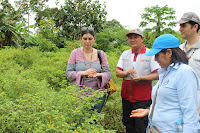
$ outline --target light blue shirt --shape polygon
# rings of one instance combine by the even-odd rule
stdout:
[[[167,73],[163,80],[163,77],[166,71],[166,69],[162,68],[158,71],[159,73],[159,80],[155,86],[153,87],[152,94],[152,102],[154,99],[155,93],[159,83],[159,85],[156,102],[153,115],[152,121],[152,125],[154,125],[163,133],[176,133],[176,129],[177,127],[176,122],[180,120],[184,123],[183,126],[183,133],[199,133],[200,129],[200,125],[198,121],[199,117],[198,113],[197,90],[199,86],[199,83],[197,75],[194,72],[188,65],[181,63],[180,66],[177,62],[174,67],[172,63],[167,69]]]

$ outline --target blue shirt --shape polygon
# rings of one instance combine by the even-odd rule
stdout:
[[[159,80],[152,90],[152,102],[154,99],[155,93],[159,83],[159,85],[156,102],[153,115],[152,121],[152,125],[154,125],[163,133],[175,133],[177,127],[176,122],[180,120],[184,123],[183,126],[183,133],[198,133],[199,129],[200,129],[200,125],[198,121],[199,116],[198,113],[197,90],[199,86],[199,83],[197,75],[194,72],[188,65],[181,63],[180,66],[177,62],[175,65],[171,64],[172,65],[168,66],[167,71],[168,71],[166,75],[165,74],[166,69],[162,68],[158,71],[159,73]],[[163,78],[164,74],[165,76],[164,79]]]

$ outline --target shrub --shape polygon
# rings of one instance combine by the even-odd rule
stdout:
[[[99,97],[101,97],[105,94],[101,91],[93,91],[93,95],[78,97],[81,93],[83,94],[88,88],[80,91],[77,86],[75,86],[66,80],[65,75],[66,65],[70,53],[62,52],[43,52],[39,51],[35,48],[17,49],[13,49],[13,48],[1,50],[0,53],[1,60],[0,61],[1,68],[0,69],[0,109],[0,132],[20,132],[18,133],[27,132],[67,132],[71,133],[78,132],[83,132],[87,133],[94,132],[107,132],[111,133],[116,131],[104,127],[102,123],[104,120],[105,112],[99,113],[91,109],[96,103]],[[27,57],[24,55],[28,54]]]
[[[40,51],[45,52],[54,52],[58,51],[58,47],[55,46],[57,45],[53,43],[47,39],[43,38],[41,40],[40,38],[40,42],[38,39],[38,46],[40,47],[38,47]]]

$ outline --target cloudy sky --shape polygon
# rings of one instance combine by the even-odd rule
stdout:
[[[100,0],[101,2],[105,1],[107,6],[106,11],[107,9],[108,14],[107,15],[107,20],[117,19],[122,25],[127,26],[131,29],[133,28],[137,28],[139,24],[142,20],[141,18],[141,14],[144,13],[144,8],[158,5],[160,7],[164,7],[162,6],[168,5],[168,7],[173,8],[176,12],[176,14],[175,15],[177,20],[181,18],[182,15],[186,12],[195,12],[199,17],[200,15],[200,13],[199,0],[188,0],[190,1],[182,0]],[[177,30],[178,30],[179,26],[177,25],[178,26],[174,29]]]
[[[129,29],[137,28],[139,24],[142,20],[141,18],[141,14],[144,13],[144,8],[158,5],[160,7],[164,7],[162,6],[168,5],[168,7],[173,8],[176,12],[175,17],[176,15],[177,20],[181,18],[182,15],[186,12],[194,12],[198,15],[200,16],[200,13],[199,0],[188,0],[190,1],[182,0],[99,0],[101,3],[106,2],[106,10],[108,14],[107,15],[107,20],[117,19],[123,26],[127,26],[128,30]],[[50,7],[54,7],[55,6],[54,1],[56,0],[49,0],[49,3]],[[60,0],[60,4],[64,4],[64,0]],[[174,29],[178,31],[179,26],[177,25],[178,26]],[[14,1],[15,0],[11,0],[10,2]],[[32,19],[32,23],[34,22]]]

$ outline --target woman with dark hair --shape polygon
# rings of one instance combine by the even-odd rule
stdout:
[[[175,66],[175,63],[179,63],[180,65],[181,62],[185,64],[188,64],[188,58],[187,58],[185,53],[179,48],[171,48],[172,52],[172,54],[170,63],[172,64],[172,62]],[[159,52],[166,54],[167,50],[168,49],[163,49]],[[159,54],[156,54],[155,57],[158,57]]]
[[[147,129],[147,133],[151,132],[153,130],[158,132],[167,133],[176,133],[177,131],[178,124],[183,124],[181,129],[183,133],[199,133],[200,129],[200,124],[199,126],[198,117],[199,119],[197,108],[198,108],[197,97],[197,91],[199,84],[198,77],[188,64],[188,59],[183,51],[179,47],[179,40],[171,34],[165,34],[158,37],[154,42],[152,48],[149,52],[145,53],[145,55],[150,56],[155,55],[155,60],[161,65],[161,69],[157,71],[159,72],[159,80],[152,90],[152,104],[149,109],[141,109],[133,110],[130,117],[142,117],[149,114],[149,125]]]
[[[81,30],[81,39],[83,46],[72,51],[69,59],[68,62],[66,73],[66,77],[74,84],[81,85],[83,85],[87,87],[91,87],[91,89],[96,90],[102,89],[102,90],[106,89],[103,87],[110,81],[111,77],[111,75],[108,63],[106,54],[101,50],[100,52],[101,58],[101,65],[98,56],[98,50],[92,47],[95,41],[95,35],[94,28],[92,27],[82,27]],[[105,94],[103,98],[101,98],[101,102],[97,104],[94,108],[100,113],[104,104],[106,96]],[[103,73],[101,73],[101,68],[103,69]]]

